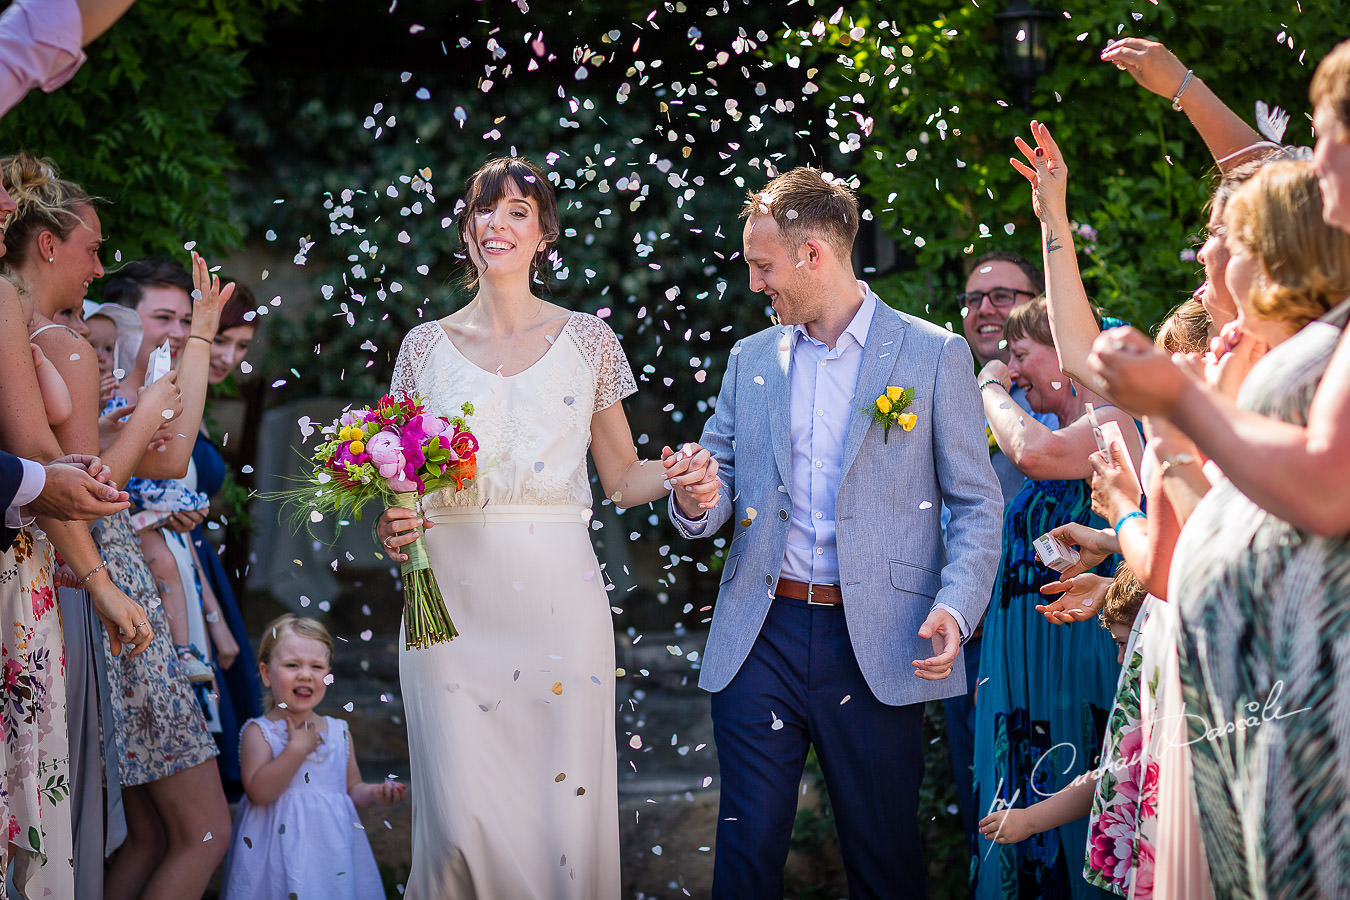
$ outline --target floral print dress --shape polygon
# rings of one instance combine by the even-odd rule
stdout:
[[[1139,637],[1154,603],[1161,603],[1150,596],[1136,617],[1126,649],[1115,700],[1108,719],[1103,760],[1100,764],[1088,829],[1088,839],[1083,875],[1089,883],[1125,897],[1152,897],[1154,849],[1153,836],[1157,813],[1158,763],[1148,749],[1141,713],[1141,678],[1144,654]]]
[[[156,635],[147,648],[134,659],[126,653],[113,658],[106,631],[102,632],[109,683],[112,726],[119,753],[121,784],[133,787],[161,779],[216,757],[218,751],[191,686],[175,654],[167,620],[128,511],[98,520],[92,531],[102,557],[107,561],[109,577],[120,589],[146,610],[148,622]],[[127,405],[124,399],[117,396],[106,405],[104,413]]]
[[[155,637],[141,654],[133,658],[127,653],[113,657],[105,630],[103,636],[108,671],[113,727],[117,743],[122,784],[130,786],[148,784],[216,757],[218,750],[207,728],[200,707],[175,654],[166,617],[126,510],[99,520],[92,532],[100,551],[107,563],[109,576],[118,587],[144,607]]]
[[[14,882],[22,896],[70,897],[74,895],[73,844],[71,821],[69,753],[66,713],[65,660],[60,611],[52,582],[53,554],[44,534],[32,526],[20,530],[12,549],[0,557],[0,664],[3,668],[3,693],[0,697],[0,805],[6,835],[0,842],[0,876],[10,847],[16,848]],[[5,885],[0,877],[0,897],[5,897]]]

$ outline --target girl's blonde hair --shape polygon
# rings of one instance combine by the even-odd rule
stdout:
[[[300,637],[316,640],[325,646],[331,664],[333,641],[331,635],[324,625],[317,620],[300,616],[292,613],[288,613],[276,618],[266,626],[261,638],[258,651],[258,661],[260,665],[268,664],[276,644],[287,634],[293,634]],[[269,690],[265,699],[268,710],[275,708],[275,701]]]
[[[1202,304],[1198,301],[1191,299],[1180,304],[1159,327],[1155,339],[1155,344],[1170,353],[1180,353],[1205,352],[1208,347],[1210,319]]]
[[[1247,301],[1264,318],[1292,324],[1298,328],[1319,317],[1350,294],[1350,234],[1324,222],[1322,212],[1322,200],[1317,178],[1310,163],[1298,161],[1269,162],[1234,194],[1224,212],[1229,223],[1229,238],[1247,248],[1258,260],[1262,276]]]
[[[78,185],[60,177],[54,162],[22,151],[16,155],[0,158],[0,175],[17,208],[7,219],[3,232],[6,249],[4,264],[10,270],[21,268],[26,261],[34,239],[43,231],[49,231],[64,242],[79,223],[82,209],[94,205],[96,199]]]
[[[1132,627],[1143,602],[1148,592],[1127,564],[1122,560],[1118,565],[1114,579],[1107,590],[1099,616],[1103,627],[1108,628],[1113,625],[1122,625]]]

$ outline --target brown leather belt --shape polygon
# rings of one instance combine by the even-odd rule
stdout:
[[[781,577],[776,584],[775,595],[808,602],[812,605],[821,605],[830,606],[842,604],[842,594],[841,589],[838,585],[816,584],[810,584]]]

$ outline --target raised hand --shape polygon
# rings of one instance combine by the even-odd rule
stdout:
[[[1053,624],[1066,624],[1085,621],[1096,615],[1105,601],[1106,592],[1113,580],[1090,572],[1044,585],[1038,590],[1046,596],[1059,595],[1057,599],[1034,608]]]
[[[1235,400],[1239,390],[1249,371],[1268,351],[1269,347],[1263,339],[1241,328],[1237,319],[1224,325],[1222,332],[1211,340],[1211,348],[1204,358],[1204,376],[1207,383],[1216,390]]]
[[[1141,86],[1152,93],[1170,100],[1177,92],[1186,76],[1187,68],[1177,57],[1160,42],[1134,37],[1127,37],[1110,42],[1102,52],[1100,58],[1126,72]]]
[[[219,274],[211,274],[207,262],[193,250],[192,257],[192,272],[195,289],[193,293],[192,314],[192,336],[205,340],[209,344],[214,340],[223,306],[236,289],[233,282],[221,289]]]
[[[1044,221],[1048,215],[1064,213],[1066,209],[1067,167],[1063,155],[1050,134],[1048,127],[1043,123],[1033,120],[1031,124],[1032,139],[1037,142],[1034,151],[1021,136],[1015,137],[1015,144],[1027,161],[1023,162],[1014,157],[1009,159],[1012,166],[1029,181],[1033,189],[1033,209],[1038,218]]]
[[[1005,389],[1010,391],[1012,387],[1012,381],[1009,369],[1006,363],[998,359],[991,359],[981,370],[976,378],[979,385],[991,380],[995,380],[1001,383]]]
[[[151,384],[139,389],[137,406],[153,411],[161,423],[171,422],[183,414],[182,394],[177,383],[179,373],[171,371]]]

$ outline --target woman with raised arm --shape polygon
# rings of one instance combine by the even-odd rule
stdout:
[[[104,727],[115,734],[128,830],[127,839],[111,865],[105,885],[105,897],[189,898],[201,895],[226,849],[230,818],[214,762],[215,750],[194,697],[175,660],[155,588],[142,556],[127,511],[98,521],[93,532],[110,578],[144,606],[148,623],[160,635],[139,658],[116,658],[105,644],[112,709]],[[90,282],[104,273],[97,254],[103,237],[93,199],[78,186],[59,177],[51,163],[24,154],[1,161],[6,186],[19,205],[5,233],[5,268],[32,292],[36,341],[63,376],[75,413],[55,431],[62,447],[73,452],[95,452],[99,447],[99,376],[94,348],[79,334],[57,321],[80,323],[83,295]],[[181,476],[189,457],[201,411],[186,409],[185,393],[204,398],[207,365],[222,298],[199,257],[195,274],[201,297],[194,306],[193,331],[177,372],[160,379],[140,392],[136,409],[102,456],[122,484],[132,475]],[[148,451],[150,441],[165,420],[177,420],[165,451]],[[177,434],[184,424],[192,428],[184,438]],[[220,840],[202,840],[207,833],[222,836]]]
[[[1307,410],[1306,422],[1279,421],[1241,407],[1153,349],[1143,337],[1126,329],[1104,334],[1094,346],[1090,366],[1122,403],[1139,412],[1169,418],[1201,448],[1249,498],[1297,527],[1326,537],[1350,530],[1350,339],[1341,341]],[[1312,161],[1319,180],[1325,222],[1335,227],[1350,231],[1350,41],[1344,41],[1318,65],[1310,90],[1317,143]]]
[[[377,533],[396,562],[424,523],[430,560],[459,634],[453,641],[400,652],[400,675],[408,721],[415,820],[408,898],[481,897],[618,898],[620,888],[614,724],[614,646],[609,601],[589,537],[591,491],[586,462],[588,446],[606,496],[623,508],[667,497],[668,481],[714,506],[719,485],[707,451],[663,455],[665,463],[638,459],[621,401],[637,387],[617,337],[601,319],[547,302],[533,291],[560,231],[555,195],[542,171],[522,158],[492,159],[469,178],[458,224],[474,299],[447,317],[417,326],[404,338],[390,390],[424,396],[429,414],[455,416],[466,400],[474,404],[469,424],[479,441],[479,473],[464,490],[424,498],[425,519],[393,507],[380,516]]]
[[[1014,139],[1026,162],[1012,158],[1011,165],[1029,181],[1033,190],[1033,208],[1042,225],[1046,283],[1046,299],[1050,328],[1062,370],[1082,385],[1096,382],[1086,363],[1100,328],[1084,288],[1073,248],[1072,230],[1066,206],[1067,164],[1047,125],[1033,120],[1031,126],[1035,149],[1020,137]],[[1105,492],[1109,505],[1098,510],[1109,520],[1127,525],[1119,540],[1134,573],[1153,595],[1165,598],[1168,567],[1180,524],[1165,496],[1159,473],[1172,470],[1164,461],[1194,450],[1176,431],[1159,422],[1137,468],[1102,455],[1092,458],[1097,478],[1114,484],[1117,489]],[[1222,248],[1222,229],[1215,229],[1200,256],[1206,268],[1206,284],[1197,294],[1203,299],[1188,301],[1190,313],[1179,321],[1171,317],[1158,336],[1172,341],[1174,350],[1204,348],[1203,331],[1195,333],[1201,322],[1195,306],[1214,315],[1236,314],[1222,272],[1228,256]],[[1257,169],[1252,164],[1228,176],[1215,195],[1225,198]],[[1152,518],[1142,515],[1140,485],[1147,491]],[[1224,200],[1216,199],[1214,209],[1221,210]]]
[[[1144,38],[1127,37],[1111,41],[1101,54],[1101,59],[1126,72],[1141,86],[1152,93],[1171,101],[1173,109],[1184,113],[1206,144],[1221,171],[1227,171],[1244,161],[1248,152],[1260,152],[1263,148],[1274,149],[1275,145],[1265,141],[1253,128],[1233,111],[1162,43]]]
[[[1139,457],[1138,431],[1130,417],[1074,384],[1058,364],[1044,298],[1013,308],[1004,326],[1011,362],[990,361],[978,376],[986,417],[998,445],[1029,481],[1005,509],[1003,559],[985,620],[975,716],[974,787],[978,811],[1027,806],[1053,794],[1086,771],[1100,751],[1101,728],[1115,692],[1117,676],[1111,638],[1099,628],[1059,628],[1034,611],[1044,600],[1038,588],[1055,580],[1055,573],[1039,561],[1032,542],[1050,529],[1068,522],[1089,522],[1089,456],[1096,446],[1085,404],[1096,403],[1099,421],[1117,423],[1132,459]],[[1005,896],[1007,885],[1016,885],[1028,895],[1090,897],[1098,893],[1078,875],[1087,823],[1076,820],[1021,844],[978,848],[974,896],[990,900]],[[1032,411],[1055,413],[1063,426],[1053,432],[1014,404],[1008,392],[1014,381],[1024,387]]]
[[[1332,677],[1350,630],[1344,614],[1350,578],[1350,534],[1319,538],[1261,508],[1230,481],[1221,481],[1200,501],[1178,540],[1168,594],[1178,606],[1182,696],[1188,717],[1196,797],[1207,856],[1217,896],[1339,896],[1350,892],[1350,873],[1341,867],[1308,866],[1304,861],[1334,856],[1350,821],[1350,769],[1341,762],[1350,748],[1338,726],[1350,689]],[[1231,257],[1226,275],[1239,304],[1240,344],[1229,355],[1241,388],[1237,401],[1246,409],[1289,422],[1303,422],[1350,314],[1350,235],[1324,223],[1316,177],[1309,163],[1269,163],[1231,199],[1225,214]]]

